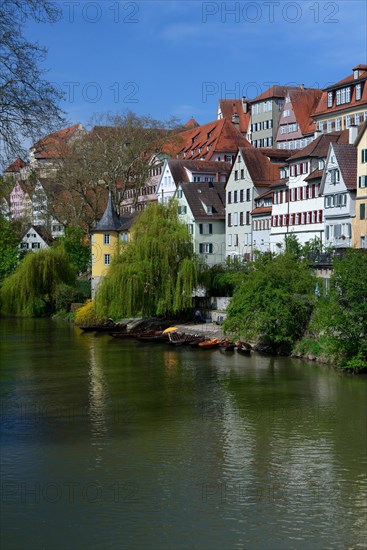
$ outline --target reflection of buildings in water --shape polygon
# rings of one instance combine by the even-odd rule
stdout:
[[[91,339],[89,349],[89,412],[92,428],[92,435],[96,438],[95,443],[96,442],[107,433],[107,417],[106,410],[107,390],[105,377],[103,371],[102,366],[97,356],[95,339]]]
[[[169,350],[164,350],[162,354],[163,361],[163,365],[166,372],[170,375],[176,374],[179,366],[179,364],[177,352]]]

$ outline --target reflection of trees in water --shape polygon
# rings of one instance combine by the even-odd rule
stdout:
[[[106,435],[108,430],[107,421],[107,405],[106,401],[108,396],[107,384],[103,370],[103,366],[100,361],[97,352],[95,339],[90,339],[89,352],[89,370],[88,374],[89,378],[89,415],[92,427],[92,432],[94,443],[95,444],[101,443],[101,439]]]

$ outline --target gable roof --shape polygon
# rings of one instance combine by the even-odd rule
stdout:
[[[223,220],[225,219],[225,192],[224,183],[206,183],[185,184],[181,184],[181,188],[193,215],[196,221]],[[205,206],[213,206],[213,214],[208,214],[205,209]]]
[[[247,147],[252,148],[252,146],[235,126],[233,123],[224,118],[189,130],[184,131],[175,135],[163,145],[163,151],[171,155],[180,159],[195,160],[207,160],[211,159],[214,153],[236,153],[239,147]]]
[[[359,70],[359,74],[358,78],[355,78],[353,73],[324,89],[321,98],[313,115],[316,118],[321,115],[342,111],[353,108],[363,107],[367,102],[367,65],[358,65],[352,70]],[[361,99],[356,100],[356,86],[352,86],[350,102],[338,105],[336,105],[335,97],[333,97],[333,103],[332,107],[328,107],[328,93],[342,87],[352,84],[363,83]]]
[[[38,160],[52,158],[60,158],[65,153],[68,142],[75,136],[78,131],[83,131],[84,129],[80,123],[66,128],[48,135],[40,140],[30,148],[33,150],[34,157]]]
[[[200,126],[198,122],[192,117],[183,125],[183,128],[189,129],[193,128],[198,127]]]
[[[363,136],[366,136],[367,124],[367,119],[366,119],[359,128],[358,134],[356,139],[354,143],[355,146],[358,146]],[[366,138],[367,140],[367,137]]]
[[[327,157],[329,147],[330,143],[334,143],[347,144],[349,141],[349,129],[337,132],[332,132],[327,134],[323,134],[318,137],[303,149],[297,152],[288,158],[289,162],[300,159],[312,157],[321,158]]]
[[[345,185],[348,190],[355,190],[357,183],[357,149],[354,145],[346,144],[341,145],[339,144],[334,144],[333,148],[338,164],[340,170],[342,174]]]
[[[19,156],[17,159],[4,170],[4,173],[15,173],[20,171],[26,164]]]
[[[253,99],[248,101],[251,103],[256,103],[267,99],[276,98],[285,98],[288,92],[292,90],[306,89],[302,87],[292,86],[286,86],[274,85],[266,90],[262,93]]]
[[[243,104],[241,99],[219,99],[218,104],[218,111],[220,110],[222,117],[228,120],[233,123],[233,115],[238,115],[239,129],[242,134],[244,134],[247,132],[249,123],[251,116],[251,112],[249,108],[246,114],[243,108]]]
[[[322,95],[322,90],[310,88],[306,89],[299,88],[289,90],[288,94],[290,98],[293,111],[301,132],[305,135],[314,133],[316,129],[316,124],[311,115],[315,110],[319,102]]]
[[[32,229],[43,239],[46,244],[51,245],[54,240],[50,235],[45,226],[41,225],[30,225],[27,230],[22,237],[21,241],[22,240],[26,237],[30,230]]]
[[[183,183],[190,183],[189,171],[197,173],[206,173],[213,174],[217,177],[224,174],[227,178],[231,169],[231,164],[226,162],[220,161],[185,160],[173,159],[168,159],[167,164],[174,180],[176,184]]]
[[[249,148],[243,149],[241,147],[240,152],[243,158],[251,178],[255,186],[261,187],[268,186],[278,179],[279,181],[280,173],[280,167],[283,165],[272,163],[262,149]]]

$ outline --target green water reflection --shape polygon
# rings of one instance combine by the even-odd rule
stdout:
[[[1,324],[1,476],[2,488],[1,542],[4,549],[162,548],[213,549],[293,549],[366,548],[367,487],[366,478],[366,378],[345,377],[323,367],[295,360],[254,355],[250,358],[215,350],[207,351],[146,345],[82,333],[77,329],[47,320],[2,320]]]

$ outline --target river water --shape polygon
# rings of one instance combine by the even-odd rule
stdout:
[[[116,340],[106,335],[82,334],[79,329],[49,320],[1,320],[1,544],[3,550],[158,549],[260,549],[365,549],[367,545],[366,418],[367,378],[345,376],[315,364],[284,358],[273,358],[254,354],[251,358],[213,350],[197,350]]]

